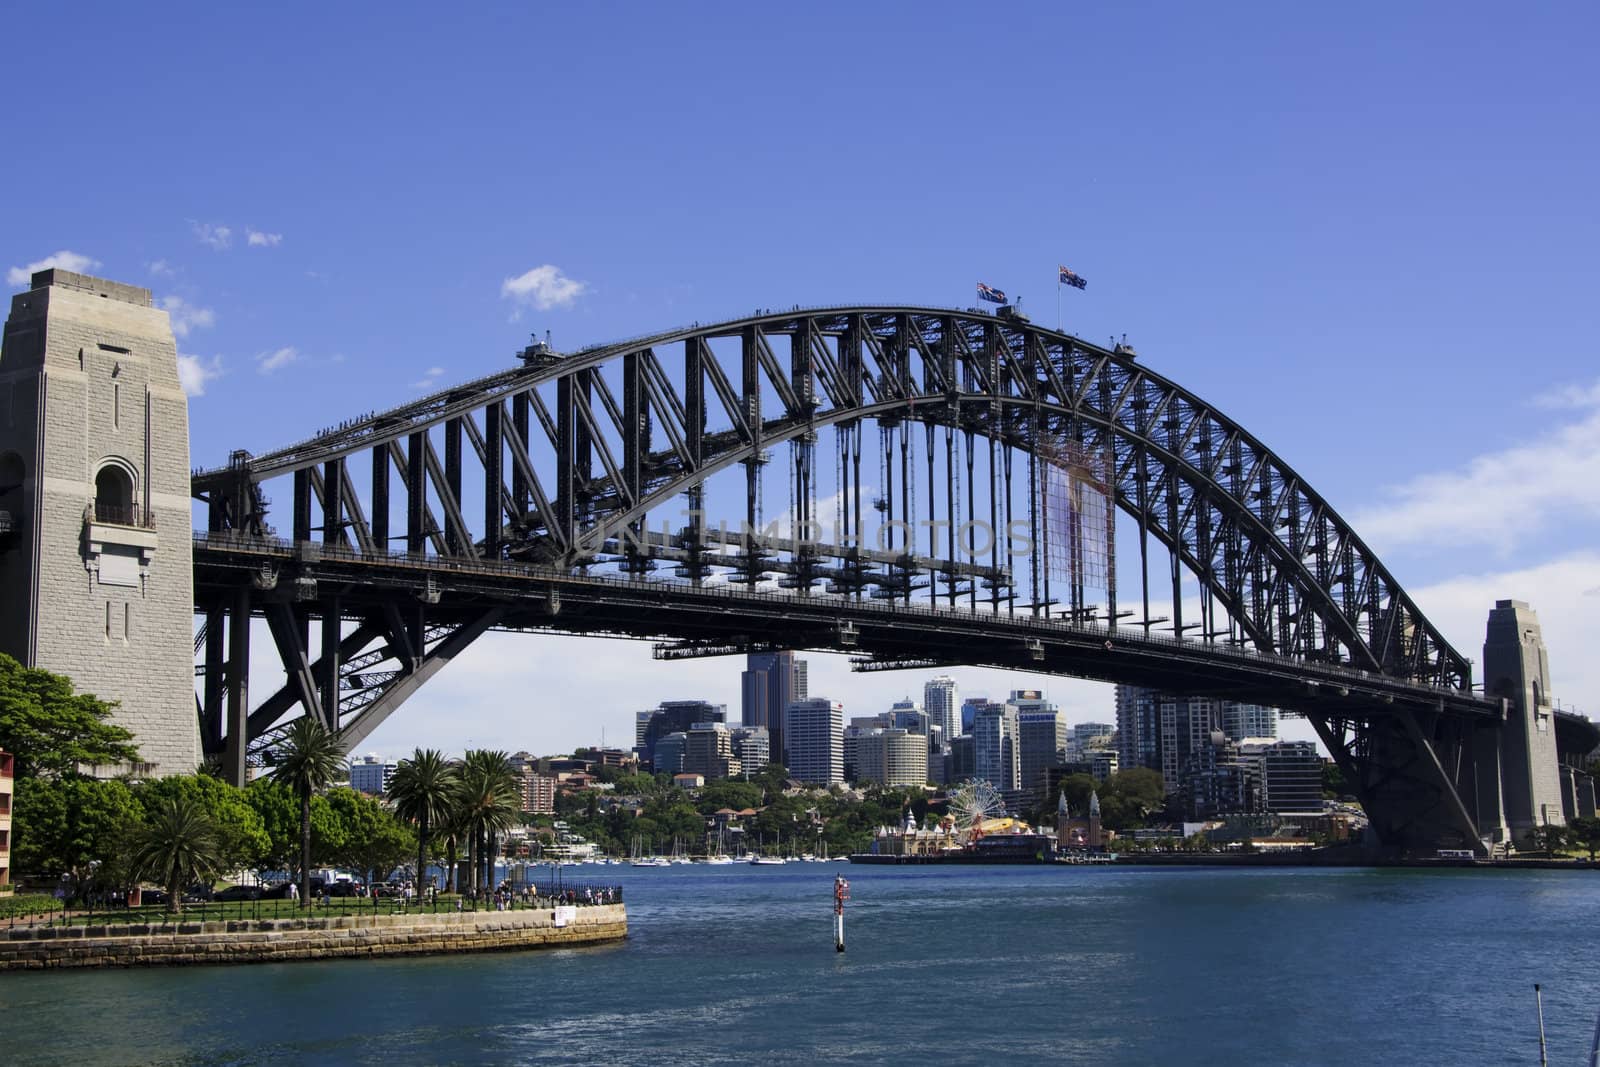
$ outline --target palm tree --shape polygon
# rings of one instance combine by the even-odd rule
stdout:
[[[424,881],[430,834],[446,825],[457,800],[460,784],[459,769],[437,750],[417,748],[411,758],[400,761],[392,778],[390,794],[400,817],[416,825],[418,841],[416,877],[419,895]]]
[[[163,798],[148,812],[146,823],[137,831],[130,860],[135,877],[160,881],[167,889],[167,911],[172,914],[180,913],[184,888],[197,882],[210,880],[224,865],[218,830],[211,813],[197,796],[185,793]]]
[[[496,834],[514,825],[521,811],[521,799],[518,781],[511,769],[509,756],[504,751],[474,750],[466,753],[461,769],[462,786],[460,804],[469,835],[469,852],[472,862],[471,889],[475,895],[480,886],[479,876],[482,869],[484,887],[492,880],[492,866]]]
[[[301,856],[301,897],[303,907],[310,907],[311,819],[311,798],[314,793],[328,787],[343,764],[345,755],[337,732],[329,731],[317,717],[307,715],[293,721],[283,733],[284,742],[279,751],[279,760],[272,773],[273,777],[293,789],[300,799],[302,843]]]

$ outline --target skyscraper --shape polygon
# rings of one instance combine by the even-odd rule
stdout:
[[[1020,787],[1020,768],[1017,756],[1017,711],[1015,705],[986,703],[974,707],[973,733],[975,762],[974,777],[986,780],[1001,792],[1015,790]]]
[[[785,711],[791,702],[807,699],[807,665],[805,661],[796,659],[793,651],[750,653],[747,658],[747,668],[741,675],[741,725],[765,727],[768,732],[772,760],[787,763],[786,753],[787,741],[784,732]]]
[[[794,701],[789,704],[785,715],[784,730],[788,752],[787,765],[791,776],[802,782],[825,785],[844,782],[843,736],[844,722],[844,708],[842,704],[820,697]]]
[[[962,734],[959,707],[959,695],[957,683],[949,676],[940,676],[927,681],[924,690],[924,707],[931,722],[943,727],[944,736],[947,741]]]
[[[1035,791],[1041,802],[1045,802],[1045,770],[1064,760],[1068,736],[1068,730],[1064,713],[1043,698],[1038,690],[1019,690],[1013,691],[1006,705],[1016,710],[1018,763],[1020,788]]]

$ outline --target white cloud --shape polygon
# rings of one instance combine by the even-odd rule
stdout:
[[[199,307],[188,303],[181,297],[175,295],[162,298],[161,307],[169,312],[172,329],[176,337],[185,339],[193,328],[208,328],[215,324],[215,315],[212,309]]]
[[[1572,387],[1537,399],[1541,406],[1573,410],[1577,417],[1522,444],[1475,457],[1460,469],[1424,475],[1385,491],[1387,502],[1355,516],[1352,525],[1372,543],[1385,548],[1409,544],[1437,546],[1486,546],[1506,554],[1524,538],[1539,535],[1552,522],[1569,524],[1600,516],[1600,383],[1586,387]]]
[[[150,274],[157,277],[170,277],[174,276],[176,272],[166,260],[162,259],[158,259],[147,264],[147,269]]]
[[[48,269],[57,268],[79,273],[101,267],[100,262],[86,255],[66,250],[62,250],[40,260],[32,262],[24,267],[11,267],[7,273],[7,283],[12,286],[28,285],[34,272]]]
[[[502,298],[508,298],[520,305],[530,305],[540,311],[569,307],[588,290],[586,284],[567,277],[555,266],[547,264],[532,269],[517,277],[504,279],[501,292]]]
[[[1569,385],[1538,395],[1533,402],[1535,406],[1550,409],[1578,409],[1600,407],[1600,380],[1588,386]]]
[[[422,377],[411,384],[413,389],[427,389],[432,387],[444,373],[444,367],[433,366],[428,368]]]
[[[299,360],[300,354],[297,349],[291,346],[285,346],[270,352],[261,353],[256,358],[259,373],[264,374],[272,373]]]
[[[178,367],[180,382],[185,393],[191,397],[204,395],[206,384],[221,375],[221,356],[214,356],[209,359],[180,353],[178,357]]]
[[[247,228],[247,244],[251,247],[276,247],[282,242],[282,235],[277,233],[267,233]]]
[[[1600,659],[1592,654],[1593,635],[1600,631],[1600,552],[1586,550],[1516,570],[1456,577],[1410,592],[1419,607],[1461,653],[1478,661],[1474,680],[1482,682],[1481,651],[1489,611],[1500,598],[1526,601],[1537,613],[1550,661],[1552,695],[1594,716],[1600,716]]]
[[[200,242],[216,250],[224,250],[230,247],[232,238],[232,231],[229,227],[207,223],[192,223],[193,231]]]

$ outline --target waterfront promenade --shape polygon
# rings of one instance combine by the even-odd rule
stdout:
[[[153,909],[102,914],[66,913],[0,927],[0,971],[243,963],[499,951],[595,944],[627,937],[627,913],[619,893],[587,894],[583,890],[495,908],[456,910],[456,900],[439,906],[283,908],[278,901],[267,901],[267,917],[261,917],[262,902],[193,906],[180,916]]]

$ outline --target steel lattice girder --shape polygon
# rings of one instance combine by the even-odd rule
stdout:
[[[1122,354],[1019,321],[972,312],[904,307],[864,307],[765,315],[593,348],[489,376],[392,411],[359,419],[299,445],[259,457],[237,454],[228,468],[196,474],[194,492],[212,504],[212,530],[266,533],[264,481],[293,475],[295,539],[386,551],[389,496],[405,494],[408,549],[464,558],[512,552],[576,566],[587,560],[581,544],[597,527],[616,532],[739,463],[754,471],[769,447],[865,419],[944,425],[1033,454],[1043,434],[1104,449],[1115,459],[1118,504],[1182,561],[1255,648],[1460,689],[1470,686],[1470,664],[1443,639],[1348,524],[1277,455],[1198,397]],[[470,453],[491,485],[475,528],[461,499],[462,463]],[[350,459],[371,453],[373,520],[363,514]],[[656,353],[682,345],[686,378],[679,389]],[[620,402],[597,370],[614,364],[625,369]],[[556,485],[542,484],[533,457],[556,456]],[[740,353],[731,374],[711,344],[736,340]],[[442,427],[445,445],[442,462],[427,430]],[[555,412],[536,387],[555,382]],[[762,413],[762,392],[776,399],[776,411]],[[708,409],[728,426],[708,431]]]

